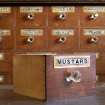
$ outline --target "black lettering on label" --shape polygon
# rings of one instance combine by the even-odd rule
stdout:
[[[70,64],[70,60],[68,58],[67,60],[67,64]]]
[[[62,59],[58,59],[58,64],[61,64],[62,61],[60,60]]]
[[[77,58],[76,63],[77,64],[79,64],[79,60]]]
[[[88,62],[86,58],[84,60],[84,64],[86,64]]]
[[[80,64],[84,64],[84,61],[81,57],[80,62]]]

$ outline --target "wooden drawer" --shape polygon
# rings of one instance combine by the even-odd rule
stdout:
[[[0,49],[2,50],[13,49],[14,45],[14,37],[13,30],[9,28],[3,28],[5,29],[0,29]]]
[[[8,73],[6,72],[12,73],[12,53],[9,53],[3,52],[1,53],[0,54],[0,72],[1,72]]]
[[[48,7],[48,25],[53,27],[60,28],[65,28],[63,27],[67,28],[65,27],[69,28],[67,27],[74,27],[72,26],[77,27],[78,23],[78,18],[79,14],[78,16],[79,11],[78,13],[78,8],[73,6],[51,6],[53,7]]]
[[[17,14],[16,18],[17,26],[20,27],[21,27],[21,26],[25,28],[30,27],[41,27],[46,25],[46,20],[47,16],[46,18],[47,11],[46,13],[46,8],[41,6],[24,6],[26,7],[21,7],[17,8]]]
[[[82,27],[94,27],[103,26],[104,28],[105,24],[105,20],[104,22],[105,16],[105,6],[84,6],[79,8],[81,9],[80,12],[80,23]]]
[[[15,19],[15,13],[14,15],[15,11],[14,13],[14,8],[5,6],[1,7],[0,8],[0,28],[13,28],[11,27],[15,25],[15,21],[14,23]],[[14,21],[13,22],[13,20],[14,20]]]
[[[12,74],[8,73],[6,73],[0,72],[0,84],[7,84],[5,85],[9,84],[12,84]]]
[[[81,28],[80,37],[80,48],[85,50],[86,51],[104,51],[105,47],[105,29],[103,28],[83,28],[82,30]]]
[[[84,96],[87,95],[92,94],[92,93],[95,89],[96,74],[95,69],[95,55],[89,54],[80,54],[75,55],[75,54],[73,55],[63,55],[47,56],[47,88],[47,95],[48,99],[68,99],[76,97]],[[77,73],[79,78],[75,80],[77,80],[77,81],[71,81],[69,77],[73,78],[72,75],[72,73]],[[76,59],[80,59],[84,60],[85,63],[81,63],[80,65],[79,61],[77,64],[73,63]],[[90,65],[88,65],[89,63],[90,61]],[[74,60],[72,63],[73,58]],[[79,79],[80,79],[79,82],[78,79]],[[86,63],[85,61],[86,59]],[[89,57],[91,58],[88,58]]]
[[[75,50],[76,49],[77,51],[78,45],[78,41],[79,35],[78,37],[77,30],[79,29],[73,28],[49,28],[48,31],[48,49],[49,51],[60,52],[70,52],[71,50]]]
[[[24,29],[19,29],[17,30],[16,41],[16,46],[17,50],[29,50],[40,51],[44,51],[46,48],[47,39],[45,31],[46,30],[42,28],[36,29],[30,28],[26,29],[22,28]]]

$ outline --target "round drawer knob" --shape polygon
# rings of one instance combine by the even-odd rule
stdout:
[[[34,14],[27,14],[27,19],[29,20],[33,20],[34,18]]]
[[[98,38],[96,37],[93,37],[89,38],[89,43],[94,43],[95,45],[98,41]]]
[[[28,37],[27,39],[27,43],[30,44],[32,44],[34,40],[34,38],[32,37]]]
[[[71,71],[66,71],[65,74],[65,81],[68,83],[77,83],[81,82],[81,73],[78,71],[73,72],[75,71],[73,71],[69,72]]]
[[[60,37],[58,41],[60,43],[65,43],[66,39],[67,41],[66,37]]]
[[[0,82],[1,84],[4,80],[4,76],[2,75],[0,75]]]
[[[62,13],[58,15],[58,19],[61,20],[65,20],[66,18],[66,14]]]
[[[91,14],[89,17],[90,20],[96,20],[99,16],[99,14],[97,13],[93,13],[95,14]]]

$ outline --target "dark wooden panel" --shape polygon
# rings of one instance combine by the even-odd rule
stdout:
[[[54,69],[54,56],[48,56],[47,59],[47,95],[48,99],[61,99],[72,98],[76,97],[83,96],[87,95],[92,94],[92,93],[95,88],[95,82],[96,78],[95,69],[95,57],[94,55],[90,57],[90,67],[78,68],[70,68],[66,69],[68,68],[63,69],[59,68],[60,69]],[[82,76],[81,78],[82,78],[80,83],[77,83],[67,84],[64,79],[65,71],[67,71],[67,69],[70,73],[72,71],[76,71],[76,70],[80,72]]]

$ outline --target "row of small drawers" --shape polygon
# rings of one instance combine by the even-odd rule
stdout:
[[[104,22],[105,16],[105,6],[83,6],[79,7],[75,6],[60,6],[44,7],[38,6],[40,7],[35,6],[33,7],[0,7],[0,27],[4,28],[15,27],[15,26],[20,27],[25,27],[23,28],[30,27],[43,27],[48,26],[61,28],[64,27],[77,27],[79,26],[84,27],[105,26],[105,20]]]
[[[31,28],[27,29],[21,29],[16,31],[12,31],[8,29],[1,29],[0,32],[0,50],[8,50],[12,49],[19,50],[24,50],[29,51],[27,50],[40,51],[45,51],[66,52],[64,51],[70,52],[70,51],[75,49],[77,50],[78,48],[83,49],[90,51],[96,51],[101,50],[103,51],[105,47],[105,28],[70,28],[62,28],[64,29],[58,28],[52,28],[42,29],[44,28],[36,29]]]

